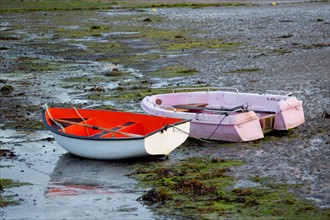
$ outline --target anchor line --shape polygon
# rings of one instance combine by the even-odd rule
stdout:
[[[224,119],[228,116],[227,112],[224,116],[219,122],[217,126],[213,132],[206,140],[209,140],[215,133],[221,124]]]
[[[215,143],[206,139],[199,138],[195,136],[193,136],[187,132],[179,128],[174,126],[175,125],[167,125],[174,128],[181,132],[182,132],[188,135],[192,138],[196,139],[203,142],[210,143]]]

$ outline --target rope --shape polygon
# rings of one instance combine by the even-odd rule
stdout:
[[[195,136],[193,136],[189,133],[179,128],[174,126],[175,125],[167,125],[174,128],[188,135],[192,138],[196,139],[202,142],[210,143],[214,143],[211,141],[209,141],[205,139],[199,138]]]
[[[63,133],[65,133],[65,128],[61,125],[63,124],[61,124],[53,119],[53,118],[49,111],[47,103],[42,106],[44,109],[45,109],[53,123],[55,124],[62,129]]]
[[[213,136],[221,124],[222,122],[225,118],[226,117],[228,116],[227,112],[222,119],[220,121],[216,128],[213,132],[207,139],[208,140]]]
[[[74,106],[73,108],[77,114],[83,121],[85,125],[87,125],[86,121],[85,120]],[[88,128],[86,127],[85,128],[88,138],[90,136],[88,130]]]

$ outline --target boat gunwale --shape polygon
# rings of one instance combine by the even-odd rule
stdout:
[[[47,129],[53,133],[63,136],[72,138],[85,140],[92,141],[118,141],[129,140],[144,139],[155,134],[164,130],[166,126],[164,126],[145,135],[141,135],[140,137],[124,137],[110,138],[106,138],[86,136],[82,136],[65,133],[59,131],[50,126],[46,120],[46,116],[45,114],[46,110],[42,110],[42,120],[44,125]],[[186,123],[191,121],[191,119],[187,119],[175,118],[176,119],[181,120],[179,121],[174,123],[168,124],[174,127],[178,125]],[[146,115],[146,114],[129,112],[127,113],[133,114]],[[151,115],[147,114],[148,116],[159,117],[160,117],[164,118],[163,116],[159,116]],[[174,118],[172,117],[166,117],[165,115],[165,118],[169,118]],[[120,112],[118,111],[110,111],[113,112]],[[108,110],[103,110],[106,111]]]
[[[275,101],[277,103],[288,100],[290,98],[296,96],[292,96],[292,93],[280,94],[274,94],[266,93],[272,90],[268,90],[264,93],[239,92],[236,88],[226,88],[228,89],[237,90],[235,91],[210,90],[208,88],[205,88],[209,90],[195,91],[189,91],[179,92],[165,93],[146,96],[141,102],[142,105],[148,106],[147,102],[151,103],[156,111],[171,112],[170,108],[172,108],[175,114],[190,115],[196,115],[196,112],[180,112],[176,110],[174,106],[170,106],[158,104],[150,99],[155,98],[160,98],[164,96],[183,95],[194,94],[192,95],[201,94],[214,94],[218,93],[225,94],[234,94],[238,96],[243,95],[250,96],[250,95],[259,97],[276,98],[280,99]],[[218,114],[209,113],[204,111],[202,114],[213,115],[217,115],[221,116],[233,111],[225,111],[218,109],[210,110],[206,109],[206,111],[214,112],[218,112]],[[256,113],[260,113],[275,114],[282,112],[277,110],[270,111],[255,109],[248,109],[248,111],[252,111]],[[211,89],[215,89],[218,87],[211,87]],[[285,91],[276,91],[279,92],[287,92]],[[297,99],[297,101],[302,102],[302,101]],[[192,87],[187,89],[193,89]]]

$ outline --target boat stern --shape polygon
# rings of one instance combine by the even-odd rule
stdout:
[[[232,127],[233,131],[229,132],[229,134],[233,135],[226,141],[237,142],[242,142],[251,141],[259,139],[264,138],[264,133],[261,126],[259,119],[255,112],[251,111],[237,114],[229,123],[229,124],[233,125],[228,127]]]
[[[191,130],[190,132],[191,136],[195,136],[201,138],[209,140],[218,140],[232,142],[243,142],[255,140],[263,138],[264,134],[260,124],[259,119],[255,112],[249,111],[250,112],[236,113],[232,113],[227,116],[222,116],[222,118],[218,118],[213,120],[208,117],[199,117],[200,120],[192,122]]]
[[[150,155],[167,155],[172,151],[182,144],[188,137],[189,135],[190,125],[190,121],[186,121],[184,122],[179,124],[173,125],[169,125],[161,131],[160,131],[149,136],[145,138],[145,148],[146,152]]]
[[[302,101],[297,100],[294,96],[290,98],[279,102],[277,107],[278,109],[275,117],[274,128],[276,130],[288,130],[296,127],[304,123],[305,121],[303,109],[302,105]]]

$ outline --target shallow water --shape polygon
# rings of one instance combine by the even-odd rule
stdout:
[[[2,195],[16,195],[21,204],[17,206],[10,206],[2,210],[0,216],[6,219],[65,219],[69,217],[71,219],[100,219],[109,218],[109,216],[114,219],[155,219],[152,213],[146,206],[135,200],[142,195],[144,191],[138,187],[136,180],[125,176],[133,171],[129,167],[134,163],[130,161],[98,161],[85,159],[76,157],[68,153],[58,146],[56,142],[44,141],[50,136],[45,132],[30,133],[4,130],[1,134],[2,149],[9,149],[16,155],[16,159],[1,159],[1,178],[7,178],[33,184],[19,187],[11,188]],[[10,140],[9,136],[16,138]],[[43,140],[34,140],[38,138]]]

